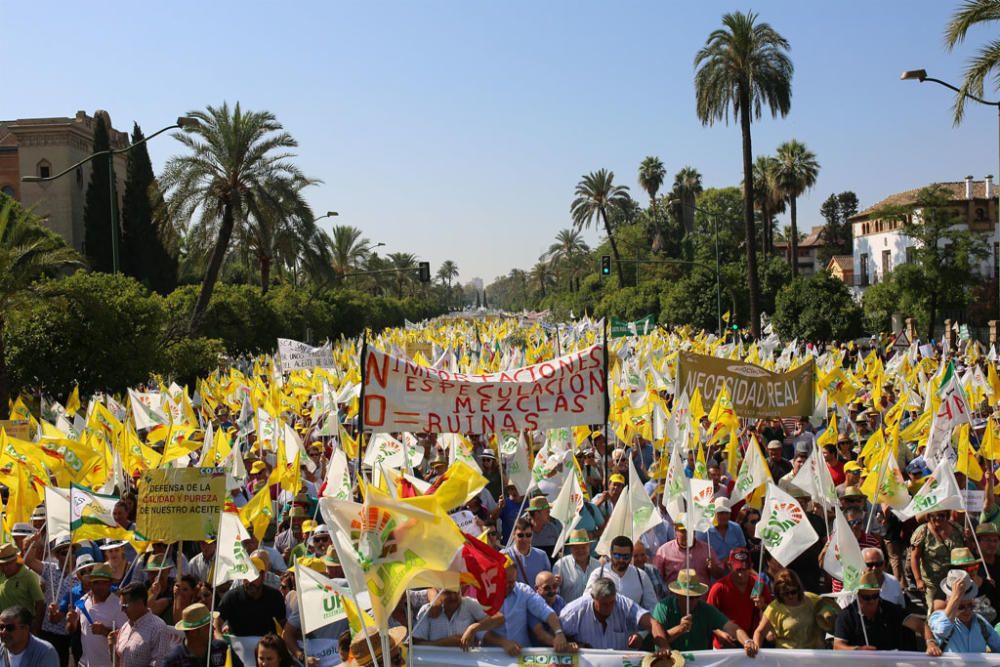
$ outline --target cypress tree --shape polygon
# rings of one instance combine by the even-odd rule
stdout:
[[[122,217],[123,245],[121,254],[123,271],[159,293],[166,294],[176,287],[177,261],[166,248],[159,227],[156,213],[162,210],[163,197],[155,178],[146,143],[140,144],[144,136],[138,124],[133,124],[132,143],[135,147],[128,154]]]
[[[91,161],[91,175],[86,194],[84,214],[84,253],[92,270],[110,273],[113,269],[113,257],[112,234],[120,236],[120,230],[112,225],[110,193],[110,162],[107,156],[100,156]],[[107,114],[98,110],[95,114],[93,153],[111,150]],[[117,219],[117,196],[114,201],[115,213]]]

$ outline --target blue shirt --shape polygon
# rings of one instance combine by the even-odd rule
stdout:
[[[725,561],[728,557],[731,550],[738,547],[746,547],[746,542],[742,528],[735,522],[729,520],[725,538],[720,533],[715,525],[711,526],[707,532],[696,531],[696,538],[709,543],[713,552],[719,560]]]
[[[550,607],[552,611],[558,615],[565,608],[567,604],[563,597],[557,594],[553,604]],[[529,612],[528,623],[529,629],[533,629],[539,623],[545,624],[546,618],[537,617]]]
[[[504,505],[500,511],[498,516],[501,526],[502,543],[506,545],[509,541],[512,532],[522,506],[522,501],[514,501],[507,495]]]
[[[553,612],[542,597],[530,587],[520,582],[516,582],[506,597],[501,609],[505,619],[505,625],[494,630],[495,633],[524,647],[532,645],[529,632],[528,621],[529,614],[539,618],[547,619]]]
[[[935,611],[930,615],[928,622],[935,639],[939,645],[947,641],[944,647],[944,652],[951,653],[985,653],[987,645],[995,653],[1000,652],[1000,635],[981,617],[977,614],[973,615],[971,627],[967,626],[959,620],[951,621],[943,611]]]
[[[533,589],[537,574],[544,571],[551,571],[551,562],[545,552],[535,547],[531,547],[528,556],[523,556],[517,552],[516,547],[512,546],[501,551],[510,557],[514,562],[518,581],[524,583]]]
[[[603,626],[595,615],[593,598],[587,594],[568,604],[560,614],[560,623],[567,636],[580,643],[586,644],[595,649],[628,650],[628,637],[639,631],[639,622],[648,612],[632,600],[620,594],[616,594],[615,607]]]

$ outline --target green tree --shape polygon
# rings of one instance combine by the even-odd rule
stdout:
[[[415,255],[408,253],[397,252],[395,253],[390,253],[387,257],[394,272],[393,274],[397,297],[402,298],[406,287],[410,285],[414,282],[414,276],[418,266],[418,261]]]
[[[887,279],[868,287],[864,290],[862,306],[863,310],[865,331],[873,333],[885,332],[891,330],[893,313],[899,312],[900,298],[899,291],[895,278],[895,272]]]
[[[367,248],[370,244],[369,240],[364,237],[361,229],[348,225],[335,225],[332,230],[331,243],[333,270],[342,278],[346,274],[358,268],[368,256]]]
[[[656,196],[662,185],[666,175],[666,171],[661,160],[654,156],[647,156],[640,165],[638,175],[638,181],[643,190],[647,193],[650,201],[649,208],[655,221]],[[654,237],[652,243],[652,249],[655,254],[661,252],[664,246],[663,230],[657,225],[654,229]]]
[[[196,331],[209,304],[237,223],[246,219],[253,203],[266,200],[268,184],[279,178],[304,178],[300,170],[289,161],[295,156],[287,150],[298,145],[270,112],[244,111],[238,102],[231,111],[228,104],[188,113],[199,122],[174,135],[191,153],[170,158],[165,168],[163,181],[174,217],[189,220],[194,212],[200,211],[202,223],[218,221],[217,232],[208,266],[191,317],[191,329]]]
[[[986,257],[988,250],[983,236],[970,231],[961,224],[957,210],[952,205],[952,193],[943,186],[935,185],[919,191],[912,206],[889,206],[873,212],[871,217],[903,222],[902,233],[914,241],[912,267],[895,276],[901,299],[926,313],[927,339],[933,338],[933,328],[942,310],[960,311],[968,305],[972,288],[981,280],[975,270],[979,262]]]
[[[983,97],[986,80],[991,79],[995,89],[1000,75],[1000,40],[993,40],[984,45],[967,64],[960,90],[956,95],[954,107],[954,121],[957,126],[963,118],[966,95]],[[952,50],[964,41],[970,29],[979,25],[985,25],[1000,21],[1000,0],[965,0],[953,15],[946,29],[945,39],[947,48]]]
[[[852,339],[860,334],[861,310],[845,284],[824,270],[814,275],[795,278],[777,294],[774,325],[780,336],[787,339],[795,338],[817,342]]]
[[[451,260],[445,260],[442,264],[437,273],[437,277],[450,289],[452,285],[452,281],[459,276],[459,270],[457,264]]]
[[[113,204],[109,203],[111,184],[110,159],[106,155],[94,159],[91,163],[91,175],[86,192],[84,214],[84,250],[90,269],[107,273],[113,272],[113,246],[119,242],[120,234],[120,226],[113,224],[113,220],[118,220],[118,203],[117,196],[113,197]],[[111,150],[108,117],[104,111],[97,111],[95,117],[92,153],[107,153]],[[112,214],[110,205],[115,206]]]
[[[791,264],[793,277],[798,276],[798,236],[797,213],[797,198],[815,184],[819,169],[819,164],[814,154],[801,142],[793,139],[782,144],[777,148],[776,157],[777,163],[775,175],[779,189],[789,203],[790,217]]]
[[[774,253],[774,236],[775,216],[784,212],[785,208],[785,200],[778,185],[777,174],[778,164],[776,158],[772,156],[762,155],[757,157],[753,165],[754,192],[755,206],[760,211],[761,219],[761,243],[765,259]]]
[[[163,238],[168,230],[161,231],[157,213],[163,207],[163,197],[158,185],[141,129],[136,122],[133,128],[131,141],[134,147],[128,152],[122,211],[122,271],[162,295],[168,293],[177,286],[177,259],[168,250]]]
[[[588,228],[602,223],[610,245],[615,262],[620,285],[624,285],[624,273],[609,214],[614,209],[627,205],[631,200],[627,186],[614,185],[614,172],[603,169],[584,175],[575,190],[575,197],[571,205],[571,215],[576,229]]]
[[[574,280],[578,280],[581,267],[581,261],[591,250],[582,237],[582,233],[575,229],[563,229],[557,233],[555,240],[541,257],[542,261],[548,261],[555,271],[559,272],[569,280],[569,290],[574,290]]]
[[[751,12],[746,14],[736,12],[723,15],[723,28],[713,31],[695,58],[696,71],[695,82],[697,115],[703,124],[713,124],[718,121],[728,121],[730,113],[740,118],[742,141],[744,196],[744,216],[749,294],[750,326],[753,337],[760,336],[760,291],[757,268],[752,162],[751,117],[761,118],[764,104],[769,107],[771,114],[785,116],[790,111],[793,65],[787,54],[789,43],[767,23],[757,23],[757,15]]]
[[[13,199],[0,192],[0,417],[7,417],[11,390],[7,359],[7,350],[5,342],[7,322],[14,311],[21,311],[38,296],[34,281],[44,275],[51,274],[65,267],[77,266],[82,263],[77,253],[67,246],[62,237],[43,227],[36,217],[27,212]]]
[[[838,255],[851,255],[853,251],[853,237],[852,228],[849,218],[858,212],[858,200],[856,194],[850,191],[845,191],[836,195],[832,194],[825,200],[821,206],[820,212],[825,221],[821,236],[824,244],[819,253],[821,260],[827,264],[831,258]]]

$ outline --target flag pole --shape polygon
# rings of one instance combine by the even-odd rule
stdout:
[[[860,598],[855,591],[856,603],[858,608],[860,624],[862,629],[866,646],[870,646],[870,644],[865,625],[865,621],[860,602]]]
[[[413,631],[412,610],[409,592],[409,589],[404,589],[404,594],[406,598],[407,630],[408,628],[407,639],[407,667],[412,667],[413,651]]]
[[[608,483],[608,463],[610,444],[608,437],[608,424],[610,409],[610,389],[609,385],[610,379],[608,371],[608,360],[609,356],[608,347],[608,320],[605,318],[602,334],[603,339],[602,344],[604,379],[604,408],[603,431],[605,450],[602,456],[602,467],[604,491],[606,494]]]
[[[368,351],[368,329],[363,330],[363,336],[359,362],[360,368],[361,386],[359,395],[358,414],[358,429],[357,433],[358,443],[356,455],[356,472],[361,475],[362,465],[362,453],[364,442],[365,408],[365,379],[366,371],[365,364]]]
[[[213,556],[212,574],[212,578],[210,609],[210,613],[209,617],[211,630],[209,634],[208,644],[208,648],[206,656],[206,667],[212,667],[211,662],[211,645],[215,635],[215,627],[214,618],[216,598],[216,589],[215,585],[217,578],[219,566],[219,556],[217,547],[215,556]],[[222,530],[223,516],[225,512],[224,506],[219,514],[218,527],[215,536],[216,544],[218,544],[222,535]],[[302,617],[300,609],[300,619]],[[237,533],[236,538],[240,535]]]
[[[888,468],[888,456],[895,456],[890,446],[885,440],[884,428],[880,427],[882,430],[883,441],[885,444],[885,451],[879,472],[877,481],[877,485],[875,497],[875,502],[873,503],[867,520],[865,532],[870,532],[871,524],[875,514],[879,506],[878,502],[882,492],[882,486],[885,477],[885,473]]]
[[[966,525],[967,525],[971,533],[984,570],[986,574],[987,579],[991,579],[991,577],[987,566],[985,562],[982,558],[982,554],[981,549],[975,529],[972,525],[971,522],[968,511],[964,511]]]
[[[303,666],[308,665],[308,641],[304,626],[305,626],[305,612],[302,603],[302,588],[299,584],[298,579],[298,575],[304,565],[301,563],[301,558],[295,558],[296,576],[296,598],[299,614],[300,624],[303,646]],[[214,604],[214,596],[213,598],[213,606]]]

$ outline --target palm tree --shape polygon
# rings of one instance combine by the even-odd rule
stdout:
[[[451,260],[445,260],[442,264],[437,273],[437,277],[450,289],[452,285],[452,281],[459,276],[459,270],[456,264]]]
[[[798,265],[797,198],[815,184],[819,168],[815,155],[802,143],[794,139],[780,145],[776,152],[777,165],[775,174],[779,190],[789,203],[791,234],[791,260],[793,277],[798,276]]]
[[[697,198],[703,191],[700,173],[694,167],[686,166],[676,173],[671,194],[671,199],[677,202],[675,209],[678,217],[681,221],[686,234],[693,234],[695,207]]]
[[[654,237],[652,243],[652,252],[657,253],[662,250],[664,243],[661,227],[656,222],[655,210],[657,194],[664,181],[666,172],[662,162],[657,156],[647,156],[640,165],[638,175],[638,181],[641,187],[648,195],[650,202],[649,208],[654,222]]]
[[[752,162],[751,118],[761,118],[764,103],[773,115],[786,116],[790,109],[793,66],[787,54],[789,42],[766,23],[756,23],[757,15],[751,12],[746,14],[736,12],[723,15],[723,28],[713,31],[695,58],[696,71],[695,79],[697,115],[704,124],[713,124],[717,121],[728,121],[730,111],[741,123],[744,190],[744,213],[748,274],[750,324],[752,336],[760,337],[760,292],[757,268]]]
[[[603,168],[582,177],[575,190],[576,197],[571,204],[571,215],[576,229],[589,228],[602,222],[607,235],[616,264],[620,287],[625,285],[622,266],[612,227],[608,217],[609,209],[627,205],[631,201],[627,186],[618,186],[613,183],[614,173]]]
[[[387,255],[391,268],[395,270],[395,281],[397,297],[402,298],[404,293],[404,286],[413,282],[413,276],[418,267],[417,259],[414,254],[408,253],[397,252]]]
[[[357,268],[368,256],[368,248],[370,241],[362,236],[363,232],[358,228],[348,225],[337,225],[332,228],[332,235],[330,239],[331,249],[331,258],[333,270],[341,279],[352,270]]]
[[[37,218],[23,209],[11,198],[0,195],[3,202],[0,211],[0,416],[6,418],[9,409],[10,387],[4,341],[4,335],[7,319],[13,310],[23,305],[26,297],[36,293],[34,282],[41,275],[52,273],[62,268],[83,265],[81,258],[60,236],[41,226]]]
[[[551,286],[554,281],[554,277],[547,262],[539,261],[532,269],[530,273],[531,279],[536,282],[540,293],[540,298],[543,299],[547,296],[547,287]]]
[[[210,259],[191,318],[191,329],[196,330],[208,306],[237,222],[245,221],[251,207],[258,202],[267,201],[267,184],[279,178],[303,178],[302,174],[289,160],[295,156],[287,150],[298,145],[270,112],[243,111],[238,102],[231,111],[226,102],[220,107],[207,107],[206,111],[193,111],[186,115],[199,121],[174,135],[191,153],[170,158],[165,168],[163,180],[173,219],[189,220],[195,212],[200,211],[200,223],[217,222],[218,229]]]
[[[777,168],[777,160],[773,156],[761,155],[755,161],[753,167],[753,189],[756,208],[761,212],[762,230],[761,240],[765,258],[773,252],[773,222],[774,216],[783,213],[785,209],[785,202],[784,197],[778,187],[776,174]]]
[[[967,65],[960,91],[956,96],[954,108],[954,121],[957,126],[963,118],[966,95],[983,97],[986,78],[992,79],[995,86],[1000,75],[1000,40],[994,40],[982,47]],[[966,0],[954,14],[946,29],[945,40],[947,48],[951,50],[963,42],[970,28],[977,25],[1000,21],[1000,0]]]

